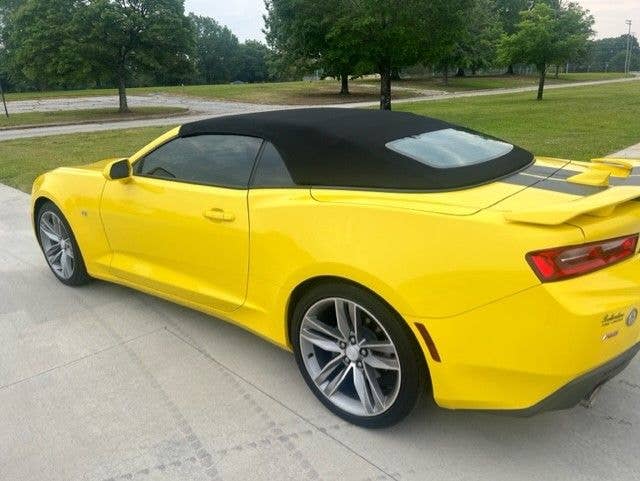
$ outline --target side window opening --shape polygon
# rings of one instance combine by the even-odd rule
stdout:
[[[267,188],[290,187],[297,186],[290,174],[282,157],[275,146],[270,142],[266,142],[261,155],[258,161],[253,178],[251,183],[251,187],[256,188]]]
[[[235,135],[199,135],[197,136],[177,138],[159,147],[137,163],[135,171],[136,175],[202,184],[236,188],[247,188],[252,169],[263,141],[259,138]]]

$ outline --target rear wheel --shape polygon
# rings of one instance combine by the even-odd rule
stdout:
[[[401,317],[379,298],[362,288],[348,284],[336,283],[319,285],[309,290],[300,300],[294,310],[292,321],[292,340],[297,363],[306,382],[321,402],[334,413],[352,423],[365,427],[385,427],[397,423],[410,413],[426,386],[427,374],[423,356],[412,334]]]
[[[52,272],[62,283],[72,286],[77,286],[87,283],[90,279],[87,273],[81,253],[71,229],[62,212],[52,202],[47,201],[39,207],[36,217],[36,230],[41,248],[45,258]]]

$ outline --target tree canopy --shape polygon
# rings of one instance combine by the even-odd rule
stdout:
[[[341,94],[349,94],[348,81],[349,75],[354,73],[363,58],[363,45],[352,34],[351,25],[342,21],[345,15],[349,15],[349,3],[342,0],[328,0],[321,2],[314,0],[266,0],[265,31],[267,42],[273,47],[283,63],[300,69],[321,69],[325,74],[342,78]]]
[[[88,0],[84,8],[79,9],[75,20],[85,27],[80,29],[81,50],[93,71],[100,75],[111,76],[116,83],[119,90],[120,112],[128,111],[126,92],[127,81],[134,72],[180,66],[188,69],[187,57],[191,52],[192,47],[190,31],[191,25],[184,13],[183,0]]]
[[[612,71],[624,72],[627,51],[628,35],[627,34],[613,38],[605,38],[589,42],[587,55],[579,59],[572,59],[578,67],[586,70],[601,71],[607,72]],[[636,37],[631,36],[629,44],[631,51],[631,62],[630,69],[633,71],[640,70],[640,45]]]
[[[126,87],[132,83],[141,84],[218,83],[236,80],[251,81],[263,81],[268,79],[267,60],[269,52],[265,45],[251,41],[241,44],[229,29],[218,24],[214,19],[184,14],[184,0],[0,0],[0,75],[7,77],[14,88],[63,89],[90,86],[118,86],[120,110],[125,113],[128,109]]]
[[[232,80],[239,69],[239,60],[238,56],[240,44],[237,38],[228,27],[220,25],[215,19],[191,14],[189,17],[193,26],[195,37],[195,57],[198,79],[207,84],[226,82]]]
[[[265,18],[267,40],[281,55],[290,57],[295,61],[308,63],[338,74],[344,79],[359,65],[366,65],[380,76],[380,108],[391,109],[391,86],[392,72],[396,69],[433,58],[440,52],[451,45],[463,26],[464,19],[474,0],[434,0],[427,2],[419,0],[329,0],[322,2],[308,0],[266,0],[267,14]]]
[[[506,66],[510,72],[536,67],[540,76],[539,98],[543,96],[545,78],[549,67],[570,64],[575,70],[624,70],[627,36],[591,41],[593,18],[576,3],[566,0],[313,0],[266,0],[265,31],[267,45],[251,40],[240,42],[231,30],[212,18],[184,13],[184,0],[0,0],[0,80],[12,90],[118,87],[121,111],[127,111],[126,87],[131,86],[199,83],[258,82],[277,79],[294,80],[312,72],[323,77],[341,78],[341,93],[349,94],[349,78],[377,73],[380,80],[380,108],[391,108],[391,83],[412,71],[442,72],[446,83],[449,71],[457,69],[459,75],[493,72]],[[640,68],[640,47],[636,38],[631,38],[631,68]]]
[[[555,9],[545,3],[538,3],[529,10],[521,11],[521,20],[517,25],[514,34],[503,36],[499,49],[499,57],[506,65],[518,62],[533,64],[539,73],[539,79],[538,100],[542,101],[547,70],[550,65],[565,61],[572,56],[579,55],[585,51],[589,38],[592,34],[593,18],[575,2],[561,4]]]

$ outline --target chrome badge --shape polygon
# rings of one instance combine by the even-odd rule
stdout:
[[[638,309],[636,308],[632,308],[629,312],[626,317],[626,325],[630,327],[634,325],[637,319],[638,313]]]

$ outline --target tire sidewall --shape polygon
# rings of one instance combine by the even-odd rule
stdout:
[[[359,286],[343,283],[317,285],[305,293],[294,308],[291,321],[291,339],[297,364],[304,380],[319,400],[332,412],[346,421],[366,428],[381,428],[390,426],[402,420],[412,411],[421,395],[426,388],[427,370],[423,355],[413,334],[400,316],[380,298]],[[395,346],[401,368],[401,383],[397,398],[392,406],[383,413],[376,416],[357,416],[342,410],[331,402],[317,387],[307,371],[301,352],[299,336],[303,317],[309,308],[318,301],[332,297],[344,298],[356,302],[373,314],[386,330]]]
[[[40,206],[37,212],[35,229],[38,242],[45,258],[47,265],[58,280],[64,284],[71,286],[76,286],[84,284],[89,280],[83,257],[73,231],[66,218],[58,207],[52,201],[47,201]],[[70,278],[66,279],[57,274],[51,267],[42,247],[42,242],[40,230],[40,224],[41,218],[45,212],[53,212],[60,220],[69,234],[73,250],[74,258],[74,270],[73,274]]]

